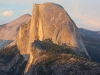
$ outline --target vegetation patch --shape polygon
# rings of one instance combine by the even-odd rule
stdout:
[[[7,47],[1,50],[0,51],[0,59],[3,59],[7,61],[5,62],[8,62],[12,60],[15,56],[20,54],[20,53],[16,45],[15,45],[11,47]]]
[[[53,42],[51,39],[46,39],[42,41],[38,40],[35,40],[32,45],[34,45],[34,43],[39,45],[38,46],[36,46],[42,50],[45,50],[47,54],[48,52],[51,53],[49,52],[53,53],[66,54],[70,54],[82,57],[84,57],[88,58],[88,56],[85,56],[87,55],[83,52],[81,52],[77,50],[72,50],[72,47],[69,46],[65,44],[59,45],[58,45],[54,43]]]

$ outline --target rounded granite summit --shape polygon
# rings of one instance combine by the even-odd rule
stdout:
[[[63,7],[57,4],[53,3],[45,3],[41,4],[34,4],[31,20],[28,24],[24,25],[21,26],[19,32],[17,41],[17,45],[19,49],[22,54],[30,54],[30,59],[31,63],[33,59],[33,56],[31,50],[31,46],[32,42],[34,42],[36,40],[42,40],[40,41],[47,39],[52,39],[53,42],[60,45],[63,44],[65,44],[69,46],[74,50],[78,50],[79,52],[83,52],[88,56],[89,56],[87,51],[85,47],[81,38],[80,33],[76,25],[73,20],[72,20],[68,14],[64,9]]]

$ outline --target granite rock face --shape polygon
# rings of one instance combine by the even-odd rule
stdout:
[[[51,3],[45,3],[43,4],[34,4],[34,6],[32,16],[30,22],[27,24],[23,25],[20,27],[17,39],[17,43],[18,49],[19,49],[21,54],[30,54],[30,56],[27,67],[26,66],[26,71],[24,72],[27,72],[34,58],[32,54],[32,50],[31,45],[33,41],[34,43],[34,40],[38,40],[37,39],[42,41],[43,40],[48,39],[52,39],[53,42],[60,45],[62,44],[66,44],[72,48],[73,50],[77,50],[85,53],[85,54],[89,56],[83,43],[78,29],[76,25],[73,20],[72,20],[68,14],[64,9],[63,7],[57,4]]]
[[[11,22],[4,25],[0,25],[0,49],[5,47],[10,43],[15,40],[19,30],[19,28],[21,24],[25,24],[28,23],[29,19],[30,21],[31,15],[27,14],[24,15],[18,18]]]

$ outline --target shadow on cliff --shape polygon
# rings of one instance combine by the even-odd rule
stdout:
[[[0,51],[0,75],[6,75],[4,74],[9,75],[23,75],[24,73],[25,68],[28,60],[29,55],[28,54],[24,55],[21,55],[16,45],[10,47],[9,46],[1,50]]]

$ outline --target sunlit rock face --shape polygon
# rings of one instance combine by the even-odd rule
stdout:
[[[21,24],[25,24],[28,23],[29,19],[30,20],[31,15],[27,14],[24,15],[18,18],[7,24],[2,26],[1,28],[0,26],[0,39],[7,40],[15,40],[19,29],[19,27]]]
[[[24,15],[12,21],[11,22],[4,25],[0,25],[0,49],[5,47],[10,43],[16,39],[19,29],[20,25],[23,24],[27,24],[31,17],[31,15],[27,14]]]
[[[62,44],[66,44],[71,47],[75,50],[78,50],[84,52],[87,56],[88,54],[85,48],[81,38],[80,35],[80,34],[77,27],[74,22],[70,17],[66,11],[65,11],[63,7],[57,4],[51,3],[45,3],[43,4],[34,4],[34,6],[31,19],[29,23],[25,25],[22,25],[20,28],[17,40],[17,45],[22,55],[23,54],[30,54],[30,57],[29,62],[27,66],[26,71],[27,71],[34,58],[32,54],[31,47],[32,42],[34,42],[34,40],[38,40],[36,39],[43,41],[41,40],[48,39],[52,39],[53,42],[60,45]]]

